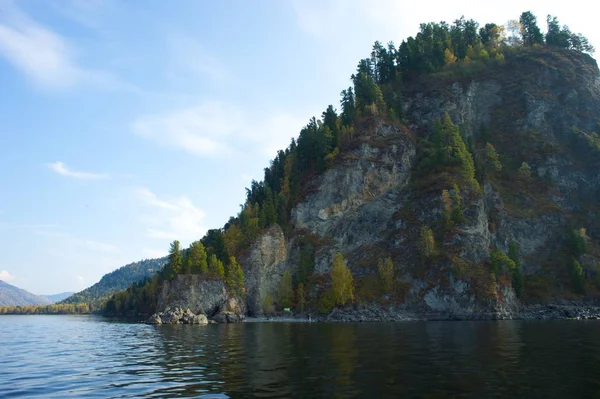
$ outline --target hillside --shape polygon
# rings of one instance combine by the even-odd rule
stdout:
[[[105,299],[114,293],[125,289],[132,284],[151,277],[161,269],[166,262],[166,258],[159,258],[157,259],[148,259],[131,263],[103,276],[100,281],[93,285],[60,301],[61,304],[88,304],[92,310],[99,308]]]
[[[55,294],[49,295],[39,295],[42,297],[47,298],[50,302],[51,304],[62,301],[63,300],[69,297],[75,293],[73,292],[64,292],[62,293]]]
[[[594,50],[584,38],[551,25],[544,39],[530,13],[521,14],[522,36],[504,37],[499,26],[459,20],[452,24],[421,24],[421,31],[398,46],[375,43],[371,56],[360,61],[350,87],[342,92],[340,114],[330,105],[318,120],[313,117],[285,151],[280,151],[266,170],[263,182],[252,182],[241,212],[220,229],[210,230],[205,237],[182,253],[177,242],[172,243],[168,267],[146,284],[137,284],[111,298],[106,309],[108,313],[147,313],[173,305],[209,314],[221,311],[228,297],[212,281],[223,280],[230,296],[242,301],[248,315],[269,314],[292,306],[296,312],[317,312],[333,318],[345,313],[356,319],[394,319],[404,314],[432,314],[466,318],[517,317],[522,306],[563,301],[595,301],[600,293],[600,179],[600,76],[596,61],[586,53]]]
[[[51,303],[49,299],[41,296],[35,295],[25,290],[18,288],[0,280],[0,306],[12,306],[35,305],[46,305]]]

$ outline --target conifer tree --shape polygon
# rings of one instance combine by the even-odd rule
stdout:
[[[168,258],[169,260],[168,265],[174,274],[178,274],[182,273],[182,265],[183,267],[182,257],[180,249],[180,243],[177,239],[170,244],[170,248]]]
[[[206,274],[208,271],[207,255],[204,246],[200,241],[195,241],[190,246],[188,258],[188,266],[192,274]]]
[[[519,21],[521,25],[521,33],[524,46],[531,46],[537,44],[543,44],[543,36],[537,24],[537,18],[529,11],[522,13],[520,17]]]
[[[242,295],[244,292],[244,274],[240,264],[239,264],[234,256],[230,256],[225,275],[225,282],[236,295]]]
[[[212,254],[209,259],[208,264],[209,272],[213,275],[221,278],[225,277],[225,272],[223,262],[217,258],[216,254]]]

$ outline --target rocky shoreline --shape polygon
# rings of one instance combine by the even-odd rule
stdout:
[[[519,311],[511,313],[506,312],[458,313],[430,312],[413,312],[401,309],[377,307],[366,307],[358,309],[348,308],[337,308],[327,315],[303,313],[299,314],[278,314],[256,317],[246,317],[246,315],[230,312],[221,312],[209,318],[203,314],[194,314],[191,310],[178,307],[168,308],[164,311],[153,315],[145,322],[151,324],[195,324],[202,325],[222,323],[257,322],[391,322],[414,321],[468,321],[513,320],[600,320],[600,306],[593,306],[577,304],[550,304],[546,305],[531,305],[523,307]]]
[[[148,324],[162,325],[163,324],[191,324],[202,325],[222,323],[237,323],[245,321],[245,315],[228,311],[220,312],[209,319],[204,313],[196,314],[188,308],[174,307],[172,308],[168,307],[164,311],[153,314],[150,318],[145,321]]]

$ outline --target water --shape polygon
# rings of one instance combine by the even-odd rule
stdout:
[[[533,398],[600,397],[600,322],[591,321],[415,322],[388,324],[249,323],[234,325],[183,326],[157,326],[109,321],[95,316],[0,316],[0,397],[86,398],[177,397],[345,398],[350,397],[373,398],[447,398],[522,397]]]

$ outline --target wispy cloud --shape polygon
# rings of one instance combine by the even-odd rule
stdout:
[[[61,160],[56,162],[47,164],[48,168],[61,175],[77,179],[84,180],[97,180],[108,179],[110,175],[103,173],[95,173],[76,171],[69,169]]]
[[[268,156],[274,156],[276,150],[284,148],[288,145],[291,138],[297,135],[305,120],[285,112],[275,112],[264,118],[257,117],[251,113],[241,109],[234,104],[210,101],[203,101],[196,105],[169,111],[162,114],[149,115],[140,117],[132,123],[132,130],[139,136],[153,141],[163,146],[182,149],[195,155],[213,157],[229,156],[236,153],[247,151],[250,145]]]
[[[76,59],[76,49],[65,38],[31,19],[11,2],[4,3],[0,15],[0,56],[4,56],[14,67],[22,72],[35,83],[45,89],[60,90],[69,89],[84,84],[111,90],[124,88],[128,86],[124,84],[108,73],[79,65]]]
[[[15,280],[16,277],[15,276],[10,274],[7,270],[0,270],[0,280],[7,282],[11,282],[11,281]]]
[[[139,199],[148,206],[153,208],[152,215],[144,218],[145,223],[148,225],[146,231],[148,237],[155,238],[172,240],[177,239],[182,241],[199,239],[205,233],[206,229],[203,224],[205,213],[201,209],[194,205],[190,199],[185,196],[169,199],[161,199],[149,189],[143,187],[136,189],[136,193]]]
[[[221,103],[210,101],[206,101],[196,106],[174,110],[161,115],[154,115],[144,116],[136,120],[132,126],[135,133],[142,137],[156,142],[161,145],[166,146],[182,148],[193,154],[207,156],[214,156],[228,154],[231,150],[225,142],[226,138],[236,131],[243,121],[238,109],[228,109]]]
[[[28,228],[38,235],[57,239],[72,247],[78,248],[93,252],[112,254],[120,254],[121,252],[120,248],[114,245],[107,243],[80,237],[74,235],[60,230],[60,226],[55,224],[34,224],[30,225],[22,225],[22,227]]]
[[[206,78],[212,83],[222,83],[231,80],[232,76],[228,69],[227,65],[223,63],[198,40],[188,35],[180,33],[167,35],[167,44],[170,54],[168,59],[171,68],[170,75],[175,76],[181,76],[183,71],[184,72]],[[189,76],[184,74],[185,78],[189,80]]]

